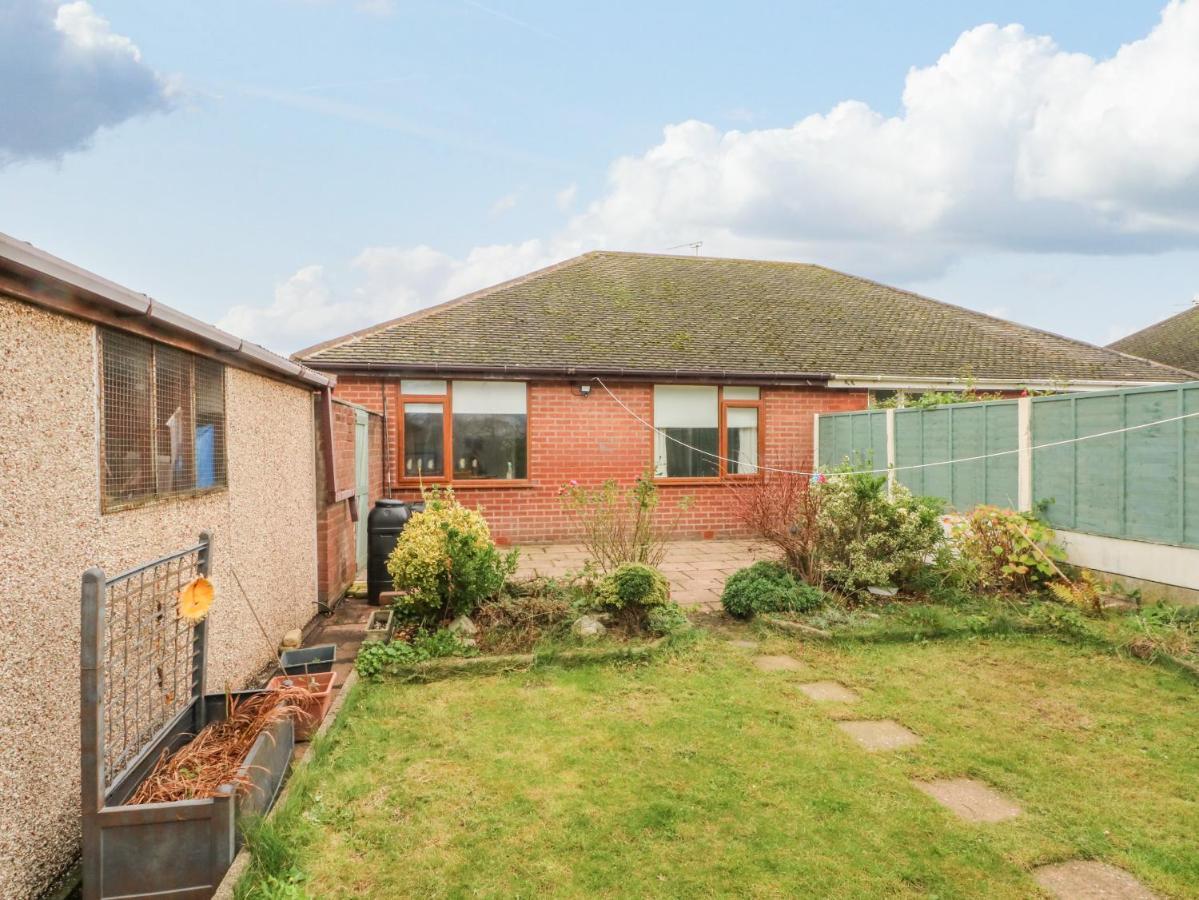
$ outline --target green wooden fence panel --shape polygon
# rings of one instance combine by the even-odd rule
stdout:
[[[884,411],[873,410],[856,413],[827,415],[819,417],[819,467],[834,468],[848,462],[862,468],[885,469],[887,456],[886,443],[886,420]]]
[[[986,431],[985,442],[985,453],[998,455],[990,456],[985,462],[985,482],[982,502],[1006,508],[1017,508],[1018,498],[1019,460],[1016,451],[1018,447],[1018,404],[1012,401],[1004,401],[983,404]]]
[[[1132,430],[1134,426],[1199,412],[1199,382],[1183,384],[1032,398],[1032,495],[1054,527],[1108,536],[1199,547],[1199,416]],[[1018,404],[1014,399],[973,404],[958,404],[927,410],[902,409],[894,411],[896,479],[917,494],[939,497],[961,512],[983,503],[1015,508],[1018,501]],[[882,410],[820,416],[820,466],[833,467],[848,459],[880,469],[886,465],[886,414]],[[970,461],[936,465],[953,459]]]
[[[1047,518],[1056,527],[1115,537],[1181,545],[1199,546],[1199,418],[1166,422],[1161,421],[1199,411],[1199,383],[1040,398],[1033,400],[1033,499],[1046,504]],[[1059,447],[1043,445],[1076,438],[1081,439]],[[1163,424],[1137,429],[1151,421]]]

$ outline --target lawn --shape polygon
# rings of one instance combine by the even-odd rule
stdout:
[[[904,644],[816,645],[743,628],[735,637],[761,640],[759,651],[744,649],[715,634],[648,664],[541,670],[420,685],[362,684],[271,824],[258,838],[260,865],[240,887],[240,896],[285,896],[289,885],[314,897],[421,896],[959,896],[1028,897],[1038,892],[1028,873],[1035,865],[1083,856],[1123,867],[1166,897],[1199,895],[1199,812],[1194,785],[1199,784],[1199,699],[1194,682],[1158,667],[1046,638],[1026,636]],[[912,787],[911,779],[956,776],[982,779],[1022,806],[1023,815],[998,825],[966,825]],[[920,746],[897,752],[868,754],[838,730],[834,719],[893,717],[923,737]],[[796,686],[818,678],[839,680],[862,695],[854,705],[814,704]],[[806,665],[803,672],[763,672],[751,663],[755,652],[793,655]]]

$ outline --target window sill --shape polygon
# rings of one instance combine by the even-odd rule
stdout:
[[[227,492],[228,485],[219,485],[214,487],[162,495],[155,495],[142,498],[118,501],[110,501],[102,497],[101,502],[101,514],[105,515],[174,502],[196,499]]]
[[[658,477],[653,479],[654,484],[661,487],[682,486],[746,485],[760,482],[762,475],[732,475],[730,476],[706,477]]]
[[[422,487],[452,488],[456,492],[470,490],[523,489],[536,488],[538,484],[527,479],[489,479],[449,481],[445,480],[426,480],[422,481],[405,479],[393,484],[391,491],[410,490],[418,490]]]

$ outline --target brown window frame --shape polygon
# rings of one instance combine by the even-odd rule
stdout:
[[[765,449],[765,417],[761,397],[762,387],[757,385],[743,385],[747,387],[758,387],[758,400],[725,399],[725,388],[738,385],[701,385],[717,388],[718,418],[718,474],[714,476],[660,476],[656,474],[656,449],[651,442],[650,457],[651,470],[655,472],[654,483],[663,485],[714,484],[725,482],[748,482],[762,479]],[[752,408],[757,410],[758,426],[758,458],[757,471],[752,473],[728,473],[728,436],[727,413],[728,408]],[[658,382],[651,386],[651,420],[656,430],[656,401],[653,388],[658,384],[667,384],[667,382]]]
[[[452,486],[461,489],[492,489],[508,487],[526,487],[532,484],[532,463],[530,449],[532,445],[531,382],[503,379],[457,379],[469,381],[492,381],[502,383],[523,383],[525,387],[525,412],[526,422],[525,445],[525,478],[455,478],[453,454],[453,379],[431,379],[446,382],[445,394],[406,394],[403,390],[403,379],[397,382],[398,411],[396,426],[397,467],[400,473],[397,481],[398,487],[409,488],[425,485],[434,486]],[[410,403],[438,404],[442,409],[443,474],[434,476],[408,475],[405,466],[405,406]],[[429,380],[424,378],[404,380]]]
[[[101,513],[106,514],[157,503],[228,491],[228,415],[226,365],[144,337],[101,326],[98,330],[98,351],[97,388],[99,411],[98,467]],[[106,344],[108,340],[139,343],[146,349],[146,371],[142,373],[149,392],[145,412],[147,421],[134,423],[134,427],[144,427],[147,433],[142,439],[148,447],[148,488],[130,496],[121,496],[110,491],[109,443],[109,403],[106,366]],[[180,356],[187,362],[188,406],[186,418],[190,443],[185,458],[190,459],[192,487],[175,490],[159,490],[157,469],[160,443],[158,412],[159,353]],[[214,432],[213,465],[214,484],[197,488],[196,427],[198,363],[210,367],[209,374],[219,373],[220,421],[219,431]]]

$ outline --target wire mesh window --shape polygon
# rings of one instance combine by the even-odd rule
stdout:
[[[120,332],[102,330],[102,443],[101,458],[104,510],[116,509],[154,499],[225,486],[226,482],[224,366],[183,351]]]

